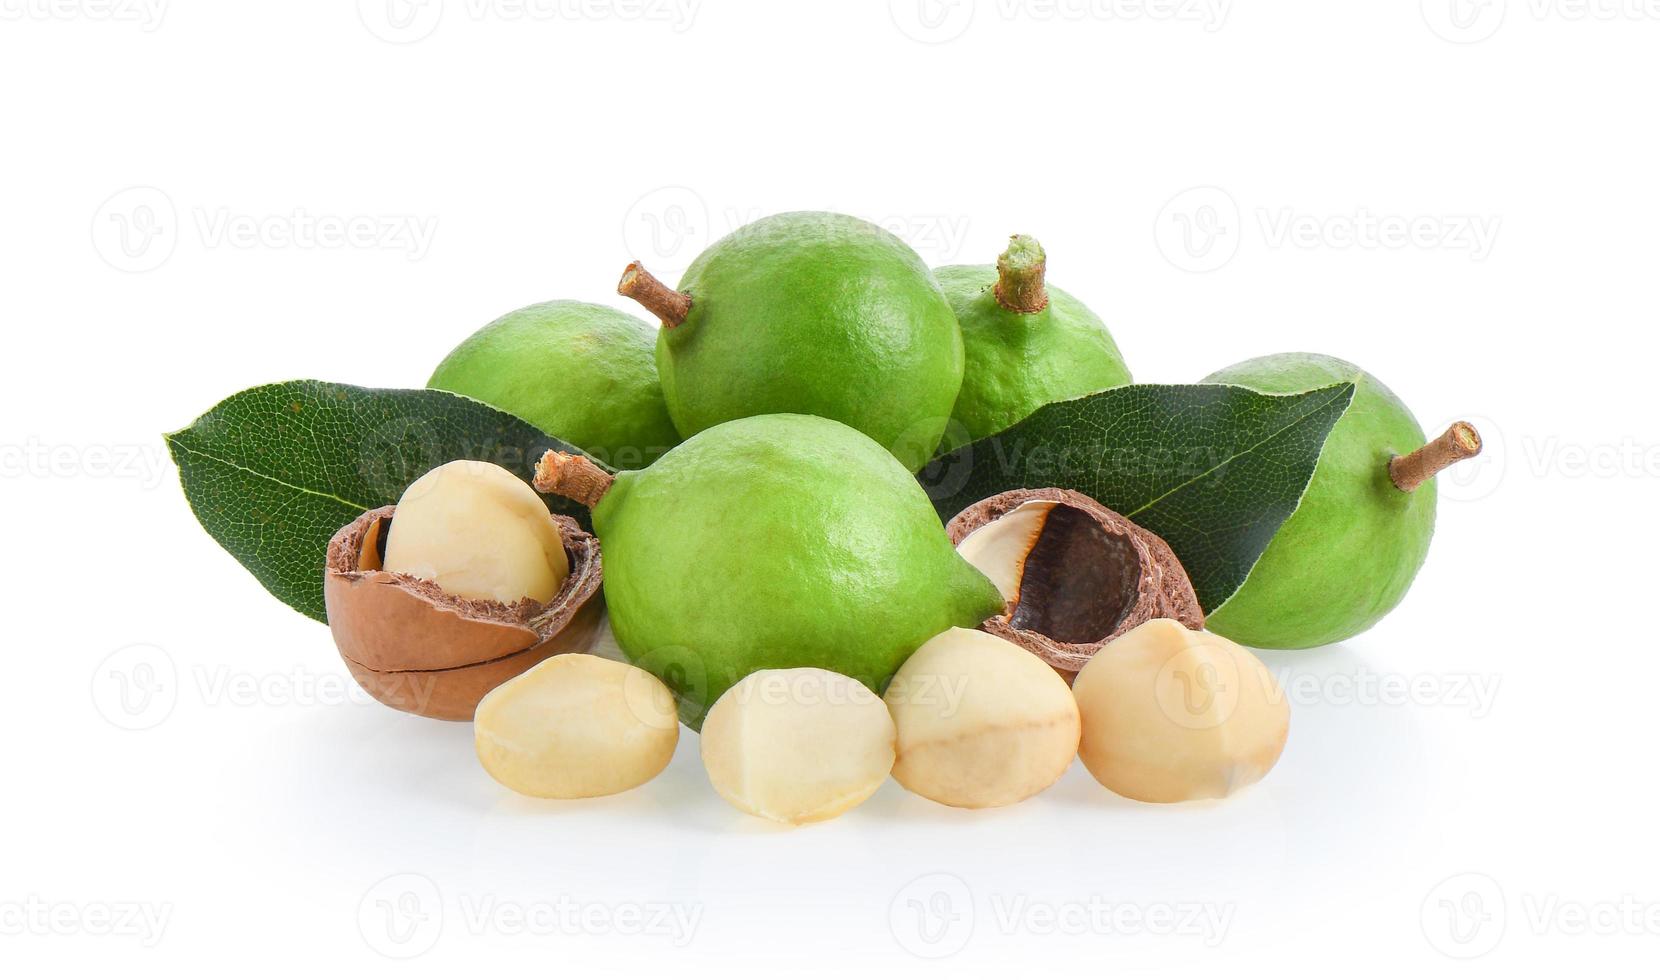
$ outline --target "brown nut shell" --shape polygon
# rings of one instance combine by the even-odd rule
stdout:
[[[1173,619],[1194,630],[1203,629],[1204,614],[1185,569],[1165,540],[1079,492],[1055,488],[1007,491],[966,508],[947,525],[951,541],[971,562],[996,561],[1009,565],[1001,576],[982,567],[1004,591],[1009,604],[1004,613],[987,620],[980,628],[1029,650],[1070,679],[1108,642],[1153,619]],[[1018,513],[1023,520],[1007,529],[1015,536],[992,556],[969,557],[963,545],[972,536]]]
[[[589,649],[598,631],[604,607],[600,592],[602,565],[599,542],[568,518],[555,515],[570,563],[570,574],[557,594],[545,605],[526,600],[513,605],[451,596],[430,582],[382,569],[385,538],[396,508],[389,506],[369,511],[336,533],[327,550],[324,592],[330,630],[353,678],[383,704],[419,715],[446,720],[470,721],[479,700],[496,686],[556,654]]]

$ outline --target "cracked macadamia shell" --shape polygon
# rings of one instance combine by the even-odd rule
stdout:
[[[714,703],[701,730],[701,755],[711,783],[723,798],[745,813],[788,824],[816,822],[837,816],[867,800],[887,778],[895,759],[895,726],[883,701],[857,680],[816,667],[755,671],[729,689]]]
[[[443,720],[469,721],[480,699],[496,686],[553,655],[588,648],[602,619],[600,547],[598,541],[566,517],[555,516],[571,570],[551,602],[540,604],[527,600],[513,605],[451,596],[429,581],[384,570],[384,541],[397,509],[391,506],[369,511],[339,531],[330,542],[326,558],[324,592],[329,625],[339,651],[354,679],[376,699],[396,709]]]
[[[996,584],[1007,602],[1004,612],[987,620],[980,628],[1026,649],[1066,675],[1075,674],[1106,643],[1150,619],[1168,617],[1202,629],[1205,617],[1184,567],[1164,540],[1081,493],[1057,488],[1011,491],[988,498],[962,511],[947,528],[960,554]]]
[[[1080,713],[1066,682],[1042,661],[1003,638],[974,630],[952,629],[929,640],[903,665],[884,695],[898,732],[898,758],[892,773],[910,791],[947,805],[972,808],[1004,806],[1037,794],[1060,778],[1076,755],[1080,736]]]
[[[539,798],[574,799],[611,795],[642,785],[658,775],[671,761],[678,741],[679,722],[673,695],[657,678],[632,665],[587,654],[574,653],[553,657],[497,687],[479,703],[474,720],[476,753],[486,771],[499,783],[519,793]]]
[[[1174,621],[1161,619],[1146,623],[1106,646],[1077,676],[1073,689],[1082,717],[1081,760],[1098,781],[1119,795],[1144,802],[1165,803],[1225,797],[1260,780],[1279,759],[1289,733],[1289,704],[1265,665],[1244,647],[1214,634],[1189,630]]]

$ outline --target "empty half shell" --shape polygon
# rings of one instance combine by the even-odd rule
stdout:
[[[1107,642],[1152,619],[1169,618],[1195,630],[1203,627],[1204,615],[1185,569],[1164,540],[1079,492],[1053,488],[1011,491],[983,500],[958,514],[947,529],[960,554],[990,578],[1002,592],[1007,604],[1004,612],[986,621],[981,628],[1026,648],[1066,675],[1076,674]]]

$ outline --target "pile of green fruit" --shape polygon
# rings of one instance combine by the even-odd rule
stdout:
[[[1122,671],[1151,643],[1226,665],[1256,662],[1180,633],[1287,650],[1337,642],[1366,630],[1401,602],[1426,555],[1435,520],[1435,472],[1480,450],[1479,436],[1463,422],[1431,442],[1400,398],[1354,364],[1314,354],[1276,354],[1222,369],[1196,385],[1136,385],[1105,323],[1081,302],[1047,281],[1047,255],[1034,239],[1016,235],[995,265],[930,268],[900,239],[870,223],[834,213],[791,213],[756,221],[710,246],[673,288],[630,264],[618,289],[657,319],[657,326],[609,307],[561,300],[514,311],[480,329],[441,361],[424,391],[376,391],[300,381],[242,392],[169,439],[191,503],[205,526],[281,599],[329,622],[352,674],[383,702],[435,717],[478,720],[481,759],[504,782],[543,796],[587,795],[581,769],[551,762],[630,740],[629,727],[651,721],[649,778],[672,751],[655,685],[694,729],[759,678],[815,670],[889,696],[897,737],[870,708],[861,716],[869,771],[883,779],[882,738],[898,746],[897,777],[935,799],[969,806],[1011,801],[1042,788],[980,771],[1001,749],[989,745],[962,771],[906,759],[907,726],[890,690],[914,655],[1012,673],[997,683],[1046,703],[1044,726],[1084,705],[1048,689],[1118,649]],[[526,744],[525,728],[582,703],[634,706],[602,735],[550,721],[539,730],[564,745],[527,762],[501,747]],[[721,793],[752,812],[782,808],[780,819],[818,819],[836,806],[758,803],[722,783],[753,781],[762,763],[713,757],[706,729],[705,760]],[[548,659],[593,648],[604,620],[640,677]],[[1033,681],[972,642],[945,639],[981,627],[1043,671]],[[823,737],[842,721],[822,705],[788,716]],[[1167,799],[1169,779],[1137,769],[1143,799]],[[745,702],[751,732],[781,723]],[[576,684],[613,684],[612,697],[574,696]],[[1142,632],[1153,621],[1179,632]]]

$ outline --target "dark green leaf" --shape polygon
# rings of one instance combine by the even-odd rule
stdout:
[[[230,396],[187,428],[166,437],[187,498],[204,528],[278,598],[309,617],[325,620],[321,577],[327,543],[336,531],[368,510],[395,502],[410,483],[437,465],[461,458],[494,461],[529,481],[537,460],[547,448],[577,451],[515,417],[465,397],[441,391],[370,389],[303,379],[258,387]],[[588,524],[587,510],[565,499],[548,497],[551,509]]]
[[[920,477],[946,520],[974,502],[1011,489],[1057,487],[1080,491],[1165,538],[1183,563],[1207,612],[1217,608],[1238,590],[1276,532],[1300,503],[1330,432],[1354,398],[1354,384],[1343,383],[1292,395],[1264,395],[1241,387],[1221,385],[1132,385],[1045,407],[1003,433],[963,447],[932,462]]]

